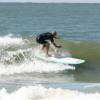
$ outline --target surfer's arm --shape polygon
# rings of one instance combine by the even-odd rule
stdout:
[[[53,37],[56,39],[60,39],[60,37]]]
[[[58,48],[61,48],[61,46],[56,44],[53,42],[53,45]]]
[[[51,40],[51,42],[55,47],[60,48],[61,48],[61,46],[56,44],[52,38]]]

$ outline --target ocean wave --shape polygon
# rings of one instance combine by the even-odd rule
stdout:
[[[100,100],[100,93],[88,93],[80,92],[77,90],[73,90],[58,88],[45,88],[45,87],[41,85],[37,85],[35,86],[24,86],[15,91],[11,92],[12,93],[6,92],[8,91],[4,88],[0,90],[0,100],[86,100],[84,99],[89,100]]]
[[[95,83],[93,84],[89,84],[91,85],[84,86],[84,88],[89,88],[100,87],[100,84],[99,83]]]
[[[33,50],[35,49],[31,48],[26,48],[28,49],[21,49],[13,51],[3,51],[3,53],[0,53],[0,75],[9,75],[22,73],[37,72],[41,73],[48,72],[57,72],[65,70],[75,70],[75,67],[71,65],[66,65],[54,63],[47,62],[39,60],[40,59],[35,58],[34,53],[38,52]]]
[[[7,47],[5,48],[10,47],[12,47],[13,45],[13,47],[25,45],[25,41],[20,37],[21,38],[17,37],[13,37],[12,35],[8,35],[0,37],[0,48],[2,48]]]
[[[28,60],[23,62],[22,64],[17,64],[9,65],[5,65],[1,63],[0,64],[0,75],[10,75],[18,73],[22,73],[33,72],[45,73],[43,72],[57,72],[70,69],[70,70],[74,70],[76,68],[73,66],[67,65],[63,65],[51,63],[49,63],[37,60],[37,59],[32,60],[34,61],[28,61]]]

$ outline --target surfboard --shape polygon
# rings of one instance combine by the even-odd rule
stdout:
[[[80,64],[85,62],[85,60],[81,59],[74,58],[70,57],[55,57],[53,56],[47,57],[39,55],[36,55],[34,56],[40,60],[48,62],[56,63],[63,64],[68,64],[73,65]]]

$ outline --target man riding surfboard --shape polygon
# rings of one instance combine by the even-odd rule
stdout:
[[[50,47],[50,42],[49,44],[48,40],[57,48],[61,48],[61,46],[56,44],[54,41],[54,38],[58,39],[57,36],[58,33],[56,32],[48,32],[40,34],[36,37],[37,44],[38,43],[42,45],[42,48],[41,49],[45,52],[46,56],[49,56],[48,52]]]

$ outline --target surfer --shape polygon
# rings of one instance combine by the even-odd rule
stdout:
[[[61,46],[56,44],[54,41],[54,37],[56,39],[58,39],[57,34],[59,33],[55,32],[48,32],[40,34],[36,37],[36,42],[42,45],[42,48],[41,49],[45,52],[46,56],[49,56],[48,52],[50,47],[50,45],[49,41],[55,46],[53,47],[61,48]]]

